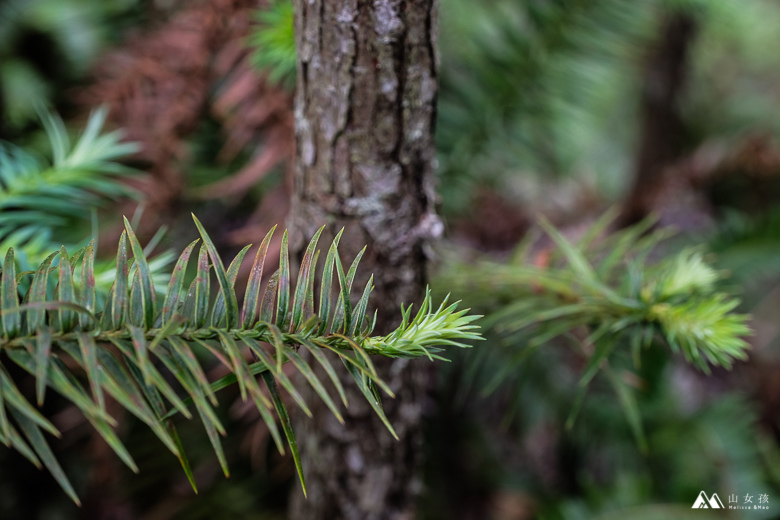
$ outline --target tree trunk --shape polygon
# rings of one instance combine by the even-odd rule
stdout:
[[[656,208],[658,195],[662,191],[664,170],[683,156],[686,146],[686,127],[681,114],[679,103],[684,91],[690,52],[696,36],[696,22],[692,15],[684,13],[675,13],[665,20],[662,27],[660,40],[649,55],[644,75],[644,83],[641,98],[641,134],[634,181],[631,191],[626,199],[620,221],[622,226],[638,223]]]
[[[435,154],[433,137],[437,88],[436,36],[437,0],[295,0],[295,25],[298,59],[295,119],[297,148],[293,202],[290,223],[292,249],[299,251],[322,224],[327,226],[320,246],[325,248],[338,229],[345,228],[339,249],[348,262],[364,245],[368,246],[354,285],[360,293],[370,274],[374,274],[372,305],[379,308],[376,333],[384,333],[397,324],[401,303],[419,303],[425,283],[424,241],[441,233],[442,225],[433,211]],[[296,489],[291,501],[290,519],[360,520],[413,518],[415,499],[421,487],[417,474],[420,458],[420,425],[426,361],[376,360],[377,367],[398,397],[384,400],[385,411],[401,440],[395,441],[343,371],[349,406],[342,427],[312,392],[307,398],[315,417],[296,420],[309,498]]]

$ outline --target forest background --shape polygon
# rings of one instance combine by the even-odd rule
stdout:
[[[446,353],[452,363],[435,363],[425,397],[424,468],[419,501],[420,519],[614,518],[707,517],[689,509],[702,490],[726,500],[767,497],[768,509],[728,512],[730,518],[780,518],[780,360],[777,353],[780,264],[780,213],[775,202],[780,188],[780,55],[776,52],[780,5],[770,1],[653,0],[649,2],[552,0],[444,0],[439,7],[439,96],[436,128],[438,209],[445,226],[444,240],[431,247],[430,285],[438,298],[449,292],[486,316],[482,323],[486,340],[469,350]],[[162,286],[176,254],[198,236],[189,213],[198,215],[226,259],[286,220],[293,186],[295,60],[291,3],[238,0],[177,1],[9,0],[0,5],[0,139],[56,172],[71,151],[86,163],[81,182],[90,187],[77,214],[53,217],[46,207],[35,207],[25,232],[11,216],[0,222],[1,252],[13,245],[21,270],[32,269],[63,244],[74,250],[96,235],[97,257],[109,270],[126,214],[150,256],[150,267]],[[229,388],[218,411],[229,432],[224,444],[232,478],[225,480],[204,432],[182,420],[179,433],[191,452],[200,494],[194,495],[177,461],[151,433],[128,416],[118,431],[142,471],[135,476],[70,408],[62,408],[51,418],[64,435],[50,443],[85,504],[78,509],[52,478],[9,449],[0,449],[0,518],[49,519],[104,518],[287,518],[287,497],[298,483],[292,458],[279,456],[264,421]],[[609,319],[610,307],[580,309],[568,319],[559,311],[567,300],[542,273],[576,279],[578,260],[609,274],[610,250],[650,259],[603,277],[617,287],[666,283],[676,275],[684,279],[673,307],[700,306],[713,291],[738,295],[738,313],[750,313],[749,359],[704,372],[664,347],[676,322],[653,326],[641,364],[632,363],[632,339],[650,319],[629,324]],[[675,236],[641,243],[647,216],[660,234],[674,227]],[[609,323],[614,342],[597,342],[600,323]],[[592,377],[609,350],[614,371]],[[94,147],[78,148],[85,127]],[[559,315],[560,321],[530,312],[539,308]],[[101,140],[94,138],[116,128],[122,135]],[[679,340],[683,355],[698,351]],[[0,199],[14,195],[5,181]],[[238,273],[239,285],[247,283],[248,270]],[[278,257],[279,236],[269,247]]]

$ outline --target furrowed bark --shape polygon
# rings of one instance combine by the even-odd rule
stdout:
[[[290,221],[292,249],[300,252],[306,245],[303,241],[323,225],[327,226],[321,245],[344,227],[340,250],[350,259],[366,244],[368,247],[352,291],[360,294],[371,272],[374,276],[373,306],[379,308],[376,333],[385,333],[397,324],[401,303],[419,303],[425,283],[425,242],[441,233],[442,225],[433,211],[435,154],[433,138],[437,87],[436,36],[437,0],[294,0],[298,59],[295,119],[297,147],[294,194]],[[394,440],[343,371],[349,406],[345,413],[346,425],[340,425],[312,394],[307,401],[313,408],[314,420],[301,416],[295,425],[301,447],[309,499],[296,489],[291,501],[290,519],[406,519],[414,517],[414,503],[421,486],[417,474],[420,458],[420,425],[427,361],[376,360],[378,368],[398,397],[383,399],[385,411],[401,440]]]

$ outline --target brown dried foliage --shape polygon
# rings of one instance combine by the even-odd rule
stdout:
[[[264,76],[250,66],[245,38],[251,27],[254,10],[263,5],[261,0],[206,0],[198,2],[181,2],[171,9],[165,20],[148,29],[130,35],[122,47],[105,55],[94,69],[94,84],[80,95],[80,102],[89,106],[108,104],[113,122],[124,129],[129,139],[141,143],[143,148],[138,157],[151,174],[150,184],[141,187],[149,194],[150,213],[163,216],[183,198],[207,199],[231,197],[236,200],[275,167],[292,156],[294,144],[291,94],[266,82]],[[216,159],[225,165],[243,150],[250,150],[254,157],[238,172],[199,189],[187,191],[185,173],[189,162],[186,139],[194,134],[206,114],[220,123],[224,136],[224,146]],[[288,204],[275,200],[274,222],[284,217]],[[275,199],[287,200],[287,186],[273,193]],[[269,212],[260,209],[250,221],[260,219]]]
[[[109,105],[111,122],[123,129],[128,139],[140,143],[143,148],[136,158],[151,175],[139,186],[147,195],[147,210],[143,221],[148,231],[159,228],[161,223],[176,219],[181,200],[223,199],[228,203],[238,203],[250,188],[278,166],[290,163],[294,152],[293,102],[291,93],[267,82],[264,75],[250,65],[246,38],[251,28],[254,11],[264,5],[263,0],[203,0],[177,2],[165,13],[153,13],[160,22],[129,35],[121,47],[104,55],[93,71],[93,85],[76,95],[78,101],[84,106]],[[186,171],[192,163],[187,142],[197,131],[206,115],[219,122],[225,143],[215,160],[225,165],[247,149],[253,157],[237,172],[196,189],[188,188]],[[290,182],[285,182],[266,195],[241,228],[232,230],[222,236],[222,245],[256,242],[273,224],[283,221],[289,207]],[[250,429],[250,455],[260,458],[262,452],[257,447],[266,441],[264,426]],[[189,494],[173,494],[170,500],[157,505],[156,510],[180,506]],[[269,252],[271,258],[278,254],[279,243],[275,240]],[[287,180],[292,179],[289,166]]]
[[[730,142],[715,140],[706,141],[687,156],[658,172],[654,189],[646,195],[647,206],[659,219],[660,225],[669,225],[684,230],[696,230],[712,226],[720,206],[734,206],[751,213],[766,211],[771,207],[780,191],[780,145],[766,134],[754,133],[745,135]]]

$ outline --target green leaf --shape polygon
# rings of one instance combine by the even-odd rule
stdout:
[[[226,272],[231,291],[235,296],[235,284],[241,264],[248,250],[250,249],[251,245],[246,246],[239,252],[231,263]],[[220,327],[224,326],[226,309],[224,296],[221,292],[217,297],[217,298],[213,308],[211,326]]]
[[[338,408],[332,400],[324,387],[308,364],[294,349],[286,348],[285,352],[287,356],[310,384],[317,394],[331,411],[339,422],[344,424],[344,420]]]
[[[132,281],[129,302],[129,314],[127,324],[140,327],[144,327],[144,306],[142,294],[141,280],[138,272],[136,269],[132,269]]]
[[[246,393],[248,389],[250,393],[255,394],[270,407],[270,404],[260,390],[252,374],[250,373],[248,365],[235,341],[231,337],[221,330],[215,330],[223,347],[228,354],[232,367],[232,371],[237,377],[242,400],[246,401]]]
[[[166,427],[169,431],[170,435],[178,449],[179,454],[178,457],[183,470],[194,492],[197,494],[198,491],[193,472],[188,458],[185,453],[184,448],[177,431],[172,421],[168,420],[166,423]]]
[[[91,312],[94,312],[96,303],[96,284],[94,270],[94,238],[87,247],[83,257],[81,279],[81,305]],[[90,325],[90,317],[83,314],[80,314],[79,319],[82,329],[87,329]]]
[[[105,301],[105,305],[99,321],[101,328],[105,330],[113,330],[113,319],[114,315],[113,310],[113,301],[115,297],[115,281],[111,286]]]
[[[156,316],[155,307],[155,291],[149,266],[142,247],[135,234],[127,218],[123,216],[125,229],[127,233],[135,261],[135,267],[140,278],[141,300],[143,319],[142,326],[147,330],[153,328]]]
[[[280,252],[279,267],[279,273],[277,293],[276,326],[283,330],[287,329],[290,322],[288,315],[290,295],[290,269],[288,247],[288,238],[286,230],[283,235]]]
[[[617,337],[611,336],[603,337],[607,334],[609,327],[609,323],[604,323],[586,340],[586,344],[591,344],[595,346],[594,351],[590,357],[579,383],[582,387],[589,383],[604,363],[615,348],[617,344]]]
[[[49,360],[48,375],[48,385],[61,395],[65,397],[77,406],[86,416],[100,419],[112,425],[116,424],[116,420],[98,407],[87,394],[73,375],[60,359],[52,356]],[[35,375],[37,368],[34,357],[24,350],[15,349],[8,352],[8,356],[18,365],[29,373]]]
[[[132,347],[128,348],[127,342],[111,337],[111,341],[129,359],[133,359],[131,352],[135,351],[136,361],[126,363],[127,367],[143,392],[149,399],[149,395],[157,396],[159,390],[174,407],[188,419],[192,417],[186,406],[173,389],[150,361],[148,354],[152,347],[146,348],[146,340],[140,328],[134,327],[130,329],[132,340]],[[150,401],[153,409],[159,416],[163,415],[165,411],[158,411],[154,402]],[[148,395],[145,388],[151,388],[154,392]],[[143,356],[144,361],[140,361]]]
[[[207,340],[196,337],[195,342],[205,348],[209,352],[222,364],[229,370],[232,370],[232,364],[227,356],[226,358],[223,348],[220,346],[213,345],[210,340]]]
[[[13,248],[9,248],[6,254],[1,277],[2,285],[0,299],[2,302],[2,323],[5,335],[9,339],[15,338],[20,331],[21,315],[18,311],[19,303],[17,292],[16,274],[15,270],[14,253]]]
[[[147,349],[146,340],[143,330],[137,327],[128,324],[128,330],[132,339],[132,344],[134,348],[136,362],[143,376],[143,380],[146,385],[151,385],[151,379]],[[129,357],[129,352],[125,352],[125,355]],[[121,344],[117,344],[121,349]]]
[[[51,253],[42,263],[36,271],[28,293],[28,302],[33,303],[44,302],[48,300],[47,296],[49,273],[50,266],[57,253]],[[34,333],[44,323],[45,317],[45,311],[42,309],[31,309],[26,312],[28,334]]]
[[[217,404],[216,398],[200,367],[196,361],[189,359],[186,350],[190,348],[179,338],[171,337],[170,342],[173,348],[170,352],[162,346],[154,351],[156,355],[176,378],[189,395],[189,400],[194,403],[202,419],[207,421],[218,431],[224,435],[225,430],[206,398],[209,394],[212,403]],[[167,418],[173,415],[172,411],[163,418]]]
[[[11,446],[26,458],[39,470],[43,467],[40,461],[33,451],[24,440],[16,429],[11,425],[9,428],[9,437],[2,439],[3,444],[9,445]]]
[[[626,415],[627,420],[636,439],[638,445],[641,451],[646,454],[648,449],[647,442],[645,437],[639,410],[634,394],[627,384],[623,382],[610,366],[605,366],[605,372],[609,381],[616,393],[620,403]]]
[[[576,246],[579,250],[586,251],[593,245],[593,242],[606,233],[609,228],[615,221],[619,217],[620,211],[617,207],[613,206],[606,211],[591,225],[577,242]]]
[[[106,421],[98,417],[95,417],[88,413],[84,415],[90,423],[122,461],[135,473],[139,472],[138,468],[128,451]]]
[[[305,296],[303,310],[302,323],[300,328],[295,331],[307,334],[313,333],[315,327],[319,326],[320,320],[314,313],[314,291],[315,277],[313,272],[306,285]],[[314,254],[313,265],[316,266],[321,252],[319,250]]]
[[[48,445],[37,424],[26,415],[11,407],[10,411],[20,428],[27,438],[35,452],[52,475],[65,492],[76,504],[80,506],[80,501],[71,484]]]
[[[192,217],[198,229],[204,244],[206,246],[213,265],[220,289],[225,300],[226,312],[226,325],[228,329],[235,328],[238,324],[239,317],[238,306],[236,296],[228,280],[228,277],[221,259],[218,254],[216,248],[200,222],[193,214]]]
[[[105,408],[105,403],[102,390],[100,386],[99,377],[99,367],[97,361],[97,355],[96,353],[97,347],[92,336],[85,333],[78,333],[77,337],[87,374],[90,387],[94,398],[99,407],[104,410]]]
[[[566,430],[571,430],[581,409],[583,404],[589,387],[586,385],[581,385],[578,389],[574,402],[567,418],[565,425]]]
[[[213,422],[208,418],[204,414],[199,406],[197,409],[202,421],[208,437],[214,451],[216,455],[221,468],[226,478],[229,478],[230,474],[223,448],[222,447],[220,439]]]
[[[337,374],[334,368],[325,355],[321,351],[321,349],[308,340],[302,338],[301,344],[305,347],[324,369],[338,392],[342,402],[345,407],[348,406],[347,399],[343,387]]]
[[[286,354],[284,341],[281,332],[277,326],[271,323],[267,323],[268,330],[271,334],[271,343],[274,347],[276,352],[276,373],[280,373],[282,370],[282,366],[286,359]]]
[[[6,412],[5,401],[4,396],[3,385],[0,384],[0,435],[2,435],[2,441],[7,447],[11,447],[11,439],[10,424],[7,417]]]
[[[165,412],[161,397],[154,386],[143,383],[144,377],[137,365],[129,362],[128,367],[132,376],[139,384],[140,388],[147,400],[151,405],[155,414],[159,419]],[[179,461],[195,493],[197,493],[197,489],[191,467],[175,427],[172,421],[168,420],[165,424],[168,431],[179,451]],[[182,407],[179,411],[186,411],[186,407]]]
[[[312,417],[312,413],[306,404],[303,398],[283,371],[275,371],[275,362],[265,350],[260,343],[250,337],[244,335],[240,335],[241,339],[249,346],[253,353],[268,369],[283,387],[291,396],[308,417]]]
[[[277,226],[275,225],[266,235],[257,251],[247,285],[241,315],[241,325],[244,330],[254,327],[260,300],[260,290],[264,265],[267,252],[271,239]]]
[[[268,409],[272,406],[267,397],[261,391],[254,377],[254,373],[251,368],[244,359],[237,344],[228,335],[221,331],[217,331],[223,346],[229,354],[234,367],[232,375],[238,381],[242,394],[242,400],[246,401],[246,397],[244,387],[248,389],[254,403],[263,420],[269,428],[269,431],[280,453],[284,455],[284,449],[278,429],[274,420]],[[212,388],[216,389],[213,385]]]
[[[17,308],[22,311],[33,309],[55,310],[66,309],[82,314],[88,317],[91,323],[95,326],[98,322],[97,317],[80,305],[71,302],[53,301],[46,302],[39,302],[23,304]]]
[[[351,302],[350,298],[351,288],[358,265],[362,257],[366,250],[365,246],[354,259],[346,277],[344,273],[342,264],[337,255],[335,264],[341,291],[338,300],[331,330],[332,332],[347,331],[351,329],[352,317]]]
[[[321,234],[325,226],[321,226],[309,243],[302,259],[296,286],[293,303],[292,320],[290,327],[291,332],[297,331],[304,319],[304,308],[306,300],[308,288],[313,285],[313,280],[315,273],[316,263],[313,263],[316,247]]]
[[[53,435],[59,437],[60,433],[52,423],[48,420],[34,407],[29,403],[16,386],[11,378],[0,364],[0,386],[6,404],[11,411],[15,410],[26,417],[31,421],[44,429]]]
[[[204,390],[205,395],[209,398],[213,405],[217,406],[217,401],[213,392],[211,392],[207,378],[197,359],[187,343],[179,337],[173,336],[168,339],[173,349],[178,355],[176,359],[200,388]]]
[[[330,311],[332,294],[333,276],[333,271],[334,265],[338,257],[338,244],[343,233],[344,229],[342,228],[335,237],[330,247],[327,255],[323,272],[320,293],[319,316],[321,321],[318,334],[322,334],[327,331],[330,318]]]
[[[125,322],[126,311],[128,307],[128,277],[127,248],[127,238],[126,231],[122,231],[118,247],[116,269],[116,276],[113,289],[113,299],[111,303],[112,309],[111,308],[112,316],[111,322],[112,328],[117,329],[121,328]]]
[[[636,225],[629,228],[614,236],[615,240],[606,257],[600,263],[598,267],[599,273],[603,278],[609,276],[617,265],[625,260],[631,249],[636,247],[637,241],[657,222],[652,218],[648,218]],[[651,234],[647,238],[651,239],[651,243],[656,243],[664,236]]]
[[[195,280],[193,280],[192,284],[195,296],[188,301],[194,301],[193,318],[194,328],[202,328],[206,322],[209,304],[210,288],[210,266],[208,262],[208,254],[206,245],[201,245],[199,252],[198,266]],[[189,292],[192,294],[193,290]]]
[[[279,280],[279,271],[277,270],[272,274],[267,283],[261,303],[259,311],[259,320],[256,326],[265,323],[269,323],[273,320],[274,302]]]
[[[541,218],[539,222],[541,226],[553,240],[565,257],[576,274],[586,280],[596,280],[596,273],[584,255],[578,250],[553,226],[546,219]]]
[[[268,388],[288,442],[298,474],[304,496],[308,495],[307,494],[304,475],[299,453],[297,443],[289,416],[279,394],[275,379],[269,372],[264,372],[262,376]]]
[[[334,348],[326,343],[314,340],[314,343],[333,352],[341,359],[343,363],[352,365],[357,370],[361,372],[377,386],[381,388],[386,394],[392,398],[395,398],[394,394],[387,384],[373,371],[373,364],[371,367],[367,368],[363,361],[363,358],[358,354],[352,355],[338,348]],[[353,352],[357,352],[354,348],[353,346]]]
[[[352,327],[349,333],[353,336],[362,334],[362,327],[367,310],[368,303],[368,299],[373,288],[373,275],[372,275],[366,285],[360,299],[356,305],[353,317]]]
[[[344,361],[345,366],[370,405],[374,411],[380,418],[384,425],[397,441],[399,438],[383,411],[381,404],[375,392],[371,390],[371,385],[364,371],[358,369],[355,365]]]
[[[162,325],[171,320],[178,307],[180,300],[188,263],[192,252],[198,241],[197,239],[187,246],[181,254],[177,261],[170,279],[163,306],[162,313]]]
[[[212,382],[209,386],[213,392],[217,392],[225,388],[227,388],[237,383],[238,379],[236,375],[232,372]],[[256,362],[249,365],[249,372],[253,375],[258,375],[268,370],[267,366],[264,363]],[[169,412],[165,418],[175,416],[175,412]],[[190,402],[190,398],[188,398],[188,402]]]
[[[60,164],[64,163],[70,148],[70,144],[67,131],[63,122],[59,115],[44,111],[39,109],[38,112],[43,124],[45,130],[50,140],[55,164]]]
[[[147,424],[157,436],[174,455],[179,456],[178,449],[167,431],[157,419],[138,390],[131,377],[127,374],[113,355],[103,349],[98,349],[98,360],[104,370],[100,372],[102,386],[125,408]]]
[[[361,369],[366,371],[372,375],[377,376],[376,370],[369,356],[363,348],[355,341],[347,336],[339,334],[334,334],[335,337],[338,337],[345,341],[352,349],[356,355],[354,359],[359,360]]]

